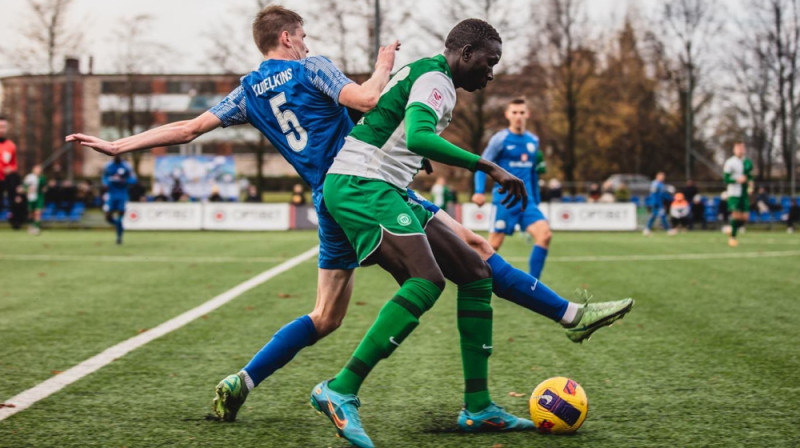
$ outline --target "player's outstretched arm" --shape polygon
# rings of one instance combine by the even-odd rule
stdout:
[[[527,204],[527,192],[523,182],[494,163],[462,149],[439,136],[435,131],[438,118],[432,109],[419,103],[413,103],[406,109],[405,118],[406,142],[409,150],[432,160],[447,164],[485,173],[491,177],[501,186],[500,193],[510,193],[503,199],[502,204],[511,207],[521,200],[524,208]]]
[[[206,112],[191,120],[179,121],[154,128],[139,134],[127,137],[111,142],[96,137],[78,133],[69,135],[65,138],[65,142],[77,142],[85,146],[107,155],[117,155],[133,151],[187,143],[192,141],[201,135],[210,131],[221,125],[220,119],[210,112]]]
[[[343,87],[339,95],[339,104],[362,112],[366,112],[374,108],[378,101],[383,90],[388,83],[395,59],[395,54],[400,46],[400,41],[396,41],[389,45],[380,48],[374,72],[370,78],[362,84],[351,83]]]

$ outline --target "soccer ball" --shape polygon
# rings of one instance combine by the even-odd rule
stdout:
[[[541,382],[533,391],[529,403],[531,418],[540,433],[566,434],[575,432],[583,424],[588,412],[588,400],[584,389],[575,381],[565,377],[554,377]]]

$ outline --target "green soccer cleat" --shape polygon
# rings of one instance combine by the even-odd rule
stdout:
[[[505,431],[528,430],[536,429],[533,422],[523,418],[519,418],[509,413],[495,403],[491,403],[487,408],[475,413],[471,413],[464,408],[460,413],[458,419],[458,426],[461,431],[468,432],[482,432]]]
[[[626,313],[630,311],[634,303],[633,298],[627,298],[617,301],[593,303],[587,303],[582,306],[581,311],[582,315],[576,325],[566,329],[566,335],[571,341],[577,343],[581,343],[585,340],[589,339],[592,334],[601,327],[609,326],[623,317]]]
[[[360,401],[355,395],[348,395],[337,393],[328,387],[329,381],[324,381],[313,388],[310,399],[311,406],[328,417],[337,429],[337,435],[344,438],[354,445],[361,448],[374,448],[374,445],[363,429],[358,412]]]
[[[240,372],[229,376],[222,380],[216,387],[213,405],[214,412],[219,419],[223,421],[230,422],[235,421],[238,412],[245,401],[249,391],[246,386],[243,374],[244,373]]]

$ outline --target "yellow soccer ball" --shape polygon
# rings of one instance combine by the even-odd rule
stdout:
[[[541,382],[534,390],[529,401],[530,412],[532,421],[541,433],[566,434],[575,432],[583,424],[588,412],[588,400],[584,389],[575,381],[565,377],[554,377]]]

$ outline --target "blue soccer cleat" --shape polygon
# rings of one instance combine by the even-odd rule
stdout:
[[[491,403],[488,407],[478,412],[472,413],[463,408],[458,417],[458,426],[461,431],[468,432],[516,431],[517,430],[531,430],[535,429],[533,422],[529,420],[517,417],[509,413],[495,403]]]
[[[361,401],[354,395],[346,395],[335,392],[328,387],[329,379],[319,384],[313,388],[310,399],[311,406],[328,417],[337,429],[337,434],[347,440],[353,445],[362,448],[374,448],[372,441],[363,430],[358,411]]]

